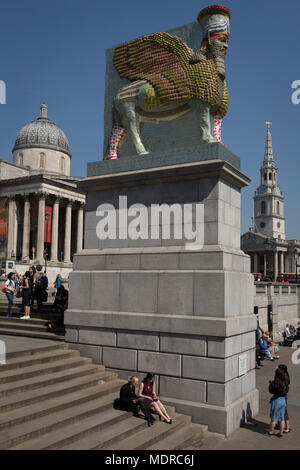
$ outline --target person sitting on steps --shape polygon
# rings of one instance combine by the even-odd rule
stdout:
[[[151,408],[158,413],[160,420],[163,419],[166,423],[171,424],[172,420],[167,413],[166,409],[161,402],[157,397],[155,390],[155,383],[154,379],[155,375],[150,373],[148,373],[143,380],[140,386],[139,392],[139,396],[145,399]]]
[[[138,377],[134,376],[128,377],[128,383],[124,384],[121,388],[120,393],[120,409],[127,411],[133,411],[134,416],[138,416],[138,407],[139,405],[147,421],[149,426],[153,425],[155,419],[152,415],[148,404],[146,400],[136,395],[135,389],[138,385],[139,381]]]

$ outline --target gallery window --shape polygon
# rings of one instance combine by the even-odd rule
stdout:
[[[45,155],[44,153],[40,153],[40,161],[39,168],[41,169],[45,169]]]
[[[63,157],[61,157],[60,164],[60,170],[63,174],[65,171],[65,158]]]

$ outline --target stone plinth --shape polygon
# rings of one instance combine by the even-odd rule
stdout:
[[[65,313],[66,340],[75,348],[125,377],[134,373],[141,377],[147,372],[158,374],[158,390],[164,401],[176,405],[177,410],[191,414],[195,422],[209,425],[210,430],[228,435],[240,426],[241,420],[258,412],[258,393],[255,387],[255,340],[256,318],[253,314],[253,280],[250,271],[250,258],[240,250],[240,189],[249,183],[249,179],[228,162],[218,159],[206,160],[199,156],[199,161],[107,174],[86,178],[81,185],[88,192],[85,219],[85,249],[74,258],[74,271],[70,275],[70,297],[69,310]],[[96,233],[99,216],[96,209],[102,204],[113,204],[119,217],[119,196],[126,196],[128,207],[138,203],[146,206],[150,222],[143,233],[156,234],[157,238],[98,240]],[[183,221],[171,216],[170,238],[166,238],[166,219],[156,226],[150,216],[152,204],[168,204],[183,208],[187,204],[200,205],[204,208],[203,245],[191,246],[183,235],[180,240],[173,235],[183,226]],[[198,223],[193,212],[194,227]],[[122,217],[117,228],[122,228]]]

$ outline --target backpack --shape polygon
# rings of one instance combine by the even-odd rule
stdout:
[[[1,292],[5,293],[6,289],[6,284],[4,281],[1,285]]]
[[[43,275],[42,275],[39,280],[39,286],[42,288],[47,288],[48,286],[48,280],[47,276]]]

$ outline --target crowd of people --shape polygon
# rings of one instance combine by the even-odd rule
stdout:
[[[300,322],[298,322],[298,326],[296,329],[294,325],[292,325],[286,324],[286,326],[283,335],[285,339],[291,340],[293,341],[298,339],[299,341],[300,337]]]
[[[37,302],[37,312],[41,313],[43,309],[43,302],[47,302],[48,298],[48,279],[46,273],[43,272],[41,264],[36,266],[32,266],[22,275],[16,272],[10,272],[7,277],[7,281],[2,284],[1,289],[6,295],[8,302],[8,308],[7,317],[12,317],[12,310],[15,297],[21,297],[22,301],[21,308],[25,315],[20,318],[22,319],[30,319],[30,314],[34,312],[34,303]],[[61,315],[58,320],[49,324],[50,329],[62,326],[64,321],[64,312],[68,306],[68,292],[62,284],[62,278],[60,274],[58,274],[54,283],[56,291],[55,299],[53,305],[53,309]]]

